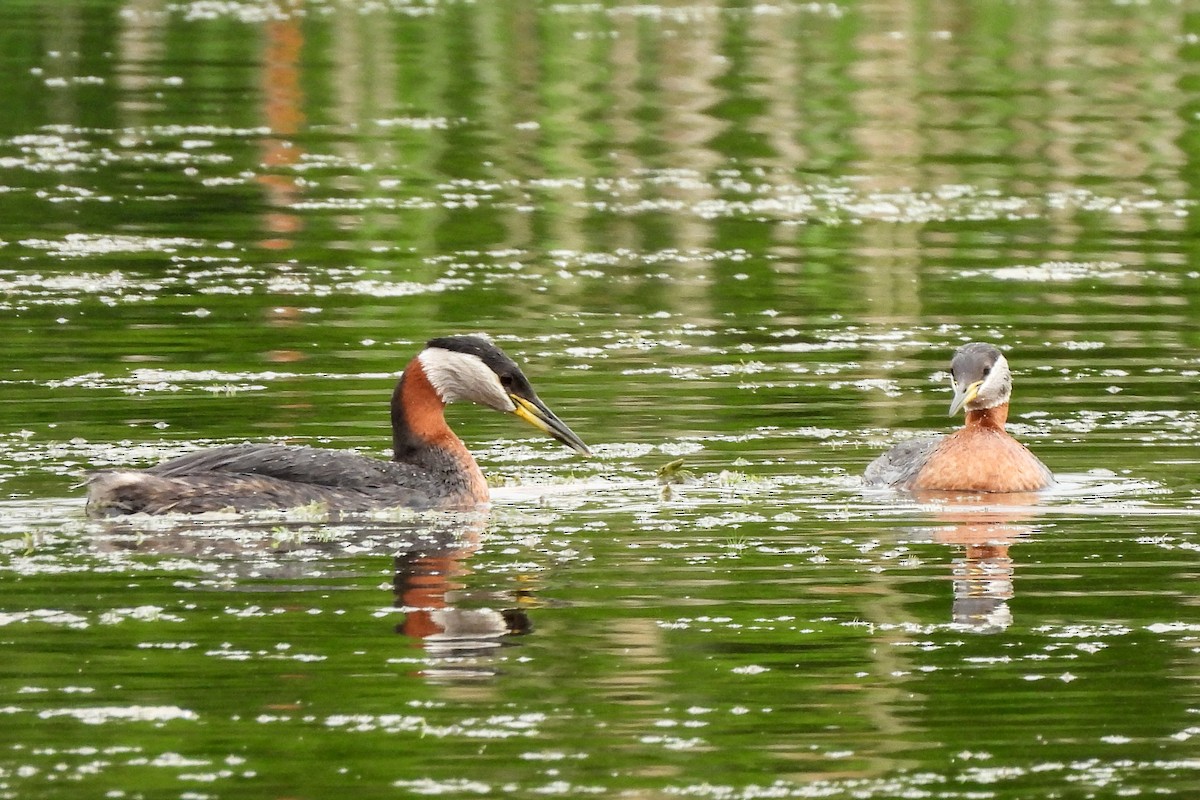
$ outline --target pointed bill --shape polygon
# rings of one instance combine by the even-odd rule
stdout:
[[[516,406],[512,413],[547,434],[584,456],[592,456],[590,448],[563,422],[539,400],[535,398],[531,400],[514,394],[509,395]]]
[[[949,410],[948,415],[952,416],[958,412],[963,405],[968,402],[974,400],[983,381],[977,381],[964,388],[960,387],[957,383],[953,383],[954,395]]]

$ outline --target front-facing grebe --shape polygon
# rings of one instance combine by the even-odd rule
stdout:
[[[453,336],[434,339],[407,365],[393,393],[391,404],[393,455],[390,461],[362,456],[352,452],[302,446],[250,444],[219,447],[198,451],[144,470],[122,470],[97,473],[88,478],[88,515],[102,517],[139,513],[197,513],[222,510],[245,511],[290,509],[317,503],[334,512],[354,512],[400,507],[467,510],[489,501],[487,481],[471,453],[447,425],[443,412],[448,402],[469,401],[515,415],[585,456],[591,450],[541,401],[516,363],[491,342],[476,336]]]
[[[1004,355],[993,345],[973,342],[959,348],[952,359],[950,371],[954,394],[949,413],[953,416],[961,407],[966,409],[965,427],[949,435],[923,438],[902,442],[874,460],[864,472],[867,483],[917,491],[1018,492],[1042,490],[1055,482],[1050,470],[1024,446],[1005,431],[1012,385],[1012,376]]]

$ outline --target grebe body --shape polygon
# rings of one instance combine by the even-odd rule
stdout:
[[[317,503],[334,512],[357,512],[400,507],[423,509],[471,509],[489,501],[487,481],[473,456],[445,422],[444,409],[449,402],[469,401],[515,415],[582,454],[591,455],[587,445],[541,401],[516,363],[488,340],[473,336],[454,336],[430,340],[422,351],[407,365],[393,392],[391,406],[393,453],[390,462],[340,450],[276,444],[247,444],[204,449],[143,470],[121,470],[96,473],[88,478],[88,515],[106,517],[137,513],[196,513],[225,510],[240,512],[289,509]]]
[[[1045,489],[1055,482],[1052,473],[1032,452],[1005,431],[1013,377],[1004,356],[995,346],[981,343],[969,343],[958,349],[951,363],[951,379],[954,392],[949,414],[966,408],[965,426],[950,435],[921,438],[900,443],[874,460],[867,468],[864,477],[868,484],[890,486],[914,491],[1021,492]]]

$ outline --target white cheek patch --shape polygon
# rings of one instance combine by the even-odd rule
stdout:
[[[988,375],[979,389],[978,396],[981,400],[986,399],[990,403],[987,407],[1007,401],[1010,390],[1011,373],[1005,357],[1001,354],[991,368]]]
[[[418,357],[426,376],[443,401],[448,404],[459,401],[475,402],[500,411],[511,412],[516,406],[501,385],[497,376],[481,359],[474,355],[434,347],[422,351]]]

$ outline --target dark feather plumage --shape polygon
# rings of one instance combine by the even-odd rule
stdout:
[[[89,515],[112,516],[133,513],[197,513],[226,510],[251,511],[300,507],[318,503],[331,512],[358,512],[389,507],[430,508],[446,493],[429,472],[410,465],[362,456],[354,453],[320,448],[277,445],[240,445],[201,450],[141,471],[102,472],[89,478]]]
[[[865,481],[871,485],[894,486],[905,485],[915,478],[932,454],[946,437],[944,435],[917,438],[900,442],[871,462],[867,467],[864,474]]]

